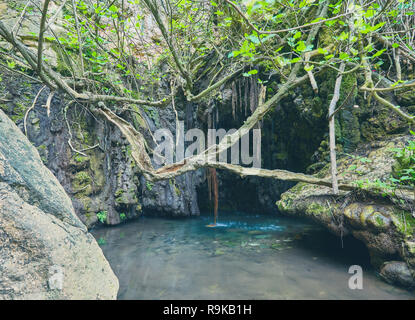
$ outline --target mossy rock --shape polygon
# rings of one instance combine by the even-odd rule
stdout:
[[[409,106],[414,105],[415,99],[415,89],[414,91],[411,87],[410,89],[406,89],[397,90],[395,93],[396,96],[398,101],[401,105],[402,106]]]
[[[104,161],[104,154],[98,152],[94,152],[90,154],[89,159],[89,167],[92,173],[94,184],[94,190],[100,190],[104,187],[106,180],[104,172],[102,165]]]
[[[138,199],[137,192],[134,188],[131,189],[127,191],[123,189],[117,189],[114,195],[115,199],[115,202],[118,207],[123,206],[128,205],[126,206],[134,205],[138,204]]]
[[[89,161],[91,159],[87,156],[77,155],[76,154],[73,158],[75,162],[80,163],[84,163]]]
[[[395,210],[393,215],[392,216],[392,220],[394,224],[401,234],[405,236],[406,237],[413,238],[413,237],[415,233],[415,218],[409,212],[402,210]]]
[[[316,202],[311,202],[308,206],[306,210],[306,213],[309,215],[316,217],[322,215],[328,216],[332,216],[333,214],[331,209],[326,205]]]
[[[77,194],[84,196],[90,195],[92,192],[92,187],[91,182],[92,184],[92,179],[90,175],[87,171],[81,171],[76,173],[72,181],[72,185],[73,191]]]
[[[9,109],[10,111],[10,118],[11,118],[13,122],[18,123],[18,122],[23,120],[27,107],[24,102],[20,101],[19,101],[15,103],[13,107]]]
[[[0,109],[2,110],[7,114],[9,111],[9,106],[6,104],[0,104]]]

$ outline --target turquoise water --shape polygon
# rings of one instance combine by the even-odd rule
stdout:
[[[366,249],[359,241],[345,238],[343,243],[320,227],[303,220],[264,215],[249,215],[241,213],[220,215],[219,227],[213,228],[205,227],[212,222],[211,217],[204,216],[186,219],[142,218],[127,224],[92,231],[120,282],[119,299],[414,299],[415,295],[405,290],[394,287],[380,280],[370,266]],[[363,290],[352,290],[348,288],[349,266],[358,264],[363,267]]]

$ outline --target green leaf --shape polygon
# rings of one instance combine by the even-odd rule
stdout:
[[[349,33],[343,32],[342,32],[338,38],[340,41],[343,41],[348,39],[349,35]]]
[[[383,50],[380,50],[373,55],[372,58],[378,57],[379,56],[385,51],[387,50],[385,49],[381,49]]]
[[[299,31],[298,32],[297,31],[293,37],[293,39],[297,39],[300,38],[302,33]]]
[[[247,38],[253,42],[254,44],[258,44],[260,43],[259,38],[255,35],[249,35]]]
[[[308,65],[310,66],[306,66],[305,65],[304,70],[308,72],[309,71],[313,70],[314,69],[314,65]]]
[[[296,46],[296,51],[301,52],[305,51],[307,48],[304,42],[305,41],[299,41],[297,47]]]
[[[375,12],[376,11],[372,9],[368,9],[364,15],[366,18],[370,18],[374,16]]]
[[[347,60],[349,59],[349,55],[345,52],[341,52],[339,55],[339,58],[342,60]]]
[[[318,53],[326,55],[328,52],[328,50],[324,48],[319,48],[317,49]]]
[[[118,11],[118,7],[114,6],[116,5],[111,5],[108,9],[110,12],[117,13]]]

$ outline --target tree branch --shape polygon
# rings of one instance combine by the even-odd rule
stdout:
[[[37,68],[39,74],[41,73],[42,69],[42,61],[43,41],[45,29],[45,25],[48,7],[50,0],[45,0],[44,3],[40,24],[39,34],[38,49]]]
[[[305,28],[314,26],[343,17],[351,14],[355,11],[352,11],[330,18],[325,19],[295,27],[277,30],[271,31],[266,31],[260,30],[253,25],[249,20],[249,19],[241,10],[236,4],[229,0],[223,0],[233,7],[238,14],[242,17],[249,26],[252,29],[259,34],[275,34],[292,31]]]

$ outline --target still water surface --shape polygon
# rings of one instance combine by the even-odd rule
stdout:
[[[221,215],[219,227],[207,229],[206,225],[212,222],[210,217],[204,216],[186,219],[142,218],[127,224],[92,231],[120,282],[119,299],[415,299],[415,294],[389,285],[380,280],[370,266],[366,249],[360,242],[344,238],[343,247],[340,239],[331,235],[320,227],[303,220],[265,215],[251,215],[240,213]],[[352,265],[361,265],[364,273],[363,290],[351,290],[348,286],[348,268]]]

